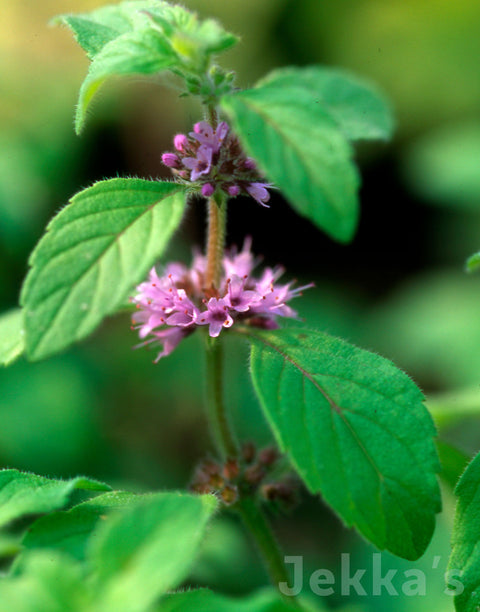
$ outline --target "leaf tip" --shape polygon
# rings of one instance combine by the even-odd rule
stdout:
[[[480,269],[480,252],[477,252],[468,258],[465,264],[465,272],[469,273],[470,274],[476,272]]]

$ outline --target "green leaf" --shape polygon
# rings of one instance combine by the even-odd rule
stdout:
[[[23,548],[27,550],[40,548],[56,549],[63,553],[67,553],[79,561],[83,561],[85,557],[85,549],[88,539],[100,520],[105,518],[112,510],[124,507],[138,498],[135,494],[115,491],[101,495],[75,506],[68,511],[54,512],[40,518],[31,525],[22,542]]]
[[[223,97],[221,103],[245,149],[258,163],[261,169],[282,191],[295,210],[309,219],[335,239],[344,242],[350,241],[356,229],[358,214],[357,189],[360,181],[356,169],[351,159],[352,149],[334,119],[321,105],[317,104],[315,96],[306,88],[299,89],[260,87]]]
[[[238,41],[237,37],[226,31],[215,19],[207,19],[201,22],[195,13],[185,10],[182,6],[164,4],[156,6],[148,13],[154,23],[159,26],[162,32],[178,55],[185,67],[189,68],[201,76],[208,64],[210,56],[228,49],[235,45]]]
[[[372,84],[365,81],[346,71],[316,66],[302,68],[287,68],[273,71],[258,83],[258,86],[279,89],[288,89],[292,91],[305,91],[315,99],[315,105],[319,105],[335,119],[346,138],[351,140],[366,139],[379,139],[388,140],[392,135],[394,124],[392,113],[388,102],[382,93]]]
[[[480,252],[477,252],[471,256],[467,259],[465,267],[466,267],[466,271],[470,273],[478,271],[480,268]]]
[[[81,132],[85,123],[87,110],[96,92],[105,81],[113,76],[148,75],[171,69],[186,77],[191,74],[203,76],[210,62],[210,56],[233,46],[239,39],[227,32],[213,19],[200,21],[195,13],[159,0],[147,0],[139,2],[124,2],[114,6],[108,6],[83,14],[58,16],[55,21],[66,24],[72,31],[76,39],[92,61],[88,74],[82,85],[76,114],[75,127],[77,134]]]
[[[113,313],[126,298],[134,285],[142,280],[155,261],[163,252],[172,234],[180,222],[185,204],[185,187],[178,184],[136,179],[114,179],[100,182],[74,196],[70,205],[65,208],[50,222],[46,233],[37,246],[30,259],[31,268],[22,291],[21,301],[24,306],[27,355],[33,360],[45,357],[63,349],[88,335],[106,315]]]
[[[463,589],[458,588],[454,599],[457,612],[477,612],[480,605],[480,468],[480,454],[478,454],[469,465],[459,481],[455,492],[458,498],[452,537],[452,551],[449,563],[448,571],[462,585]]]
[[[111,488],[107,485],[97,481],[81,477],[74,478],[66,481],[50,479],[12,469],[0,470],[0,527],[12,521],[28,515],[51,512],[62,507],[67,503],[72,492],[77,489],[89,491],[106,491]]]
[[[169,595],[162,600],[160,609],[164,612],[231,612],[234,610],[236,612],[290,612],[299,611],[298,605],[294,604],[291,605],[281,599],[277,593],[270,590],[266,590],[243,599],[232,598],[217,594],[206,589]]]
[[[147,609],[160,595],[177,586],[186,576],[197,553],[208,523],[218,505],[214,496],[196,496],[177,493],[161,493],[147,496],[105,521],[94,534],[91,540],[90,560],[95,572],[95,584],[104,590],[98,596],[99,610],[107,612],[113,610],[117,612]]]
[[[0,318],[0,365],[8,365],[17,359],[23,353],[24,347],[23,312],[19,309],[15,309],[3,314]]]
[[[3,577],[0,581],[0,600],[2,604],[2,610],[9,610],[16,612],[82,612],[93,609],[88,606],[90,600],[82,573],[81,568],[68,557],[59,555],[56,551],[34,551],[25,556],[20,573],[10,577]]]
[[[252,344],[251,370],[254,386],[267,419],[281,448],[288,454],[294,466],[310,490],[321,494],[348,526],[353,525],[376,546],[413,561],[423,554],[433,534],[436,512],[440,511],[440,495],[435,473],[440,470],[434,443],[435,430],[431,418],[422,403],[422,394],[412,381],[388,360],[317,331],[301,329],[286,329],[273,332],[246,330]]]
[[[148,18],[141,12],[153,8],[158,4],[157,0],[149,0],[145,1],[131,1],[109,6],[105,6],[90,12],[76,15],[68,14],[57,16],[52,22],[57,23],[63,23],[71,29],[77,42],[85,51],[90,59],[94,58],[103,48],[107,44],[122,35],[132,31],[137,27],[145,26],[148,22]]]
[[[144,28],[144,29],[126,33],[105,45],[95,56],[91,64],[86,78],[81,86],[75,121],[75,130],[78,135],[81,131],[86,121],[87,111],[91,101],[101,85],[110,77],[143,74],[149,75],[160,72],[174,66],[178,63],[177,56],[165,39],[154,29]]]

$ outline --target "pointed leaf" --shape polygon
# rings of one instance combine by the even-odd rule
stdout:
[[[435,430],[431,418],[422,404],[422,394],[412,381],[388,360],[317,331],[296,329],[286,329],[273,332],[246,331],[253,344],[251,366],[253,382],[264,412],[281,448],[288,453],[295,468],[311,491],[320,493],[348,526],[353,525],[376,546],[408,559],[416,559],[425,551],[433,532],[436,512],[440,509],[439,487],[434,473],[440,470],[434,443]]]
[[[140,1],[136,0],[102,7],[88,13],[58,15],[52,22],[57,23],[63,23],[71,29],[76,40],[91,60],[101,51],[106,44],[126,33],[133,31],[136,27],[143,26],[148,23],[148,18],[141,12],[153,8],[158,4],[158,0],[152,0]]]
[[[147,496],[105,521],[95,533],[91,540],[90,561],[95,570],[97,588],[103,587],[103,593],[99,593],[99,610],[120,612],[134,610],[146,610],[160,595],[177,586],[184,580],[197,553],[208,523],[217,507],[217,500],[212,496],[196,496],[177,493],[163,493]]]
[[[332,116],[348,140],[369,139],[388,139],[392,136],[394,121],[389,105],[385,97],[373,84],[369,83],[346,71],[318,66],[311,66],[304,68],[287,68],[273,71],[257,84],[262,87],[275,89],[306,90],[315,100],[315,104],[320,106]]]
[[[179,184],[135,179],[113,179],[100,182],[74,196],[71,201],[50,223],[46,233],[37,246],[30,259],[31,268],[22,292],[21,300],[24,306],[27,354],[32,359],[39,359],[52,354],[87,336],[105,316],[115,311],[125,300],[135,284],[141,281],[155,261],[163,252],[172,234],[180,222],[185,204],[185,188]]]
[[[27,515],[45,513],[61,508],[67,503],[70,496],[74,490],[79,489],[90,491],[106,491],[111,488],[103,483],[82,477],[78,477],[67,481],[50,479],[12,469],[0,470],[0,526]]]
[[[100,521],[104,519],[112,510],[126,506],[138,498],[135,494],[115,491],[104,494],[77,505],[67,511],[53,512],[36,520],[29,528],[22,542],[23,548],[27,550],[42,548],[55,549],[67,554],[82,562],[85,556],[85,548],[90,535]]]
[[[245,149],[258,163],[265,175],[281,190],[296,211],[309,219],[335,239],[345,243],[351,240],[357,225],[358,211],[357,191],[359,180],[355,166],[351,159],[352,153],[351,148],[336,122],[322,106],[316,103],[316,97],[307,89],[272,88],[265,86],[222,97],[221,103]]]
[[[470,273],[478,271],[480,268],[480,252],[476,252],[476,253],[470,256],[467,260],[465,265],[466,269],[466,271]]]
[[[458,484],[455,492],[458,499],[452,538],[452,550],[447,574],[451,575],[456,582],[451,584],[456,588],[455,605],[457,612],[477,612],[480,605],[480,452],[471,462],[462,476]]]
[[[17,359],[23,353],[25,343],[24,339],[23,320],[23,312],[19,309],[15,309],[3,314],[0,318],[0,365],[8,365]]]
[[[109,78],[113,76],[120,76],[157,73],[172,67],[178,63],[177,56],[168,43],[160,33],[154,29],[147,28],[126,33],[106,44],[95,56],[80,90],[80,94],[76,112],[75,125],[76,134],[80,133],[84,125],[88,108],[92,99],[101,85]]]

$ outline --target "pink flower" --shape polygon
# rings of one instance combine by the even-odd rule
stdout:
[[[246,278],[241,278],[235,275],[231,279],[227,279],[226,283],[227,287],[227,293],[224,300],[228,307],[238,312],[246,312],[255,304],[259,302],[262,298],[260,294],[253,290],[245,289]]]
[[[190,144],[188,139],[186,135],[182,134],[177,134],[174,138],[174,145],[177,150],[182,153],[186,153],[188,151]]]
[[[246,238],[241,252],[234,248],[227,252],[223,259],[223,276],[214,296],[205,290],[206,257],[199,253],[195,253],[191,269],[180,263],[169,263],[165,268],[165,275],[159,276],[154,268],[150,272],[148,280],[137,287],[137,295],[131,299],[138,306],[132,317],[132,323],[143,341],[139,346],[155,344],[163,347],[155,361],[171,353],[181,340],[201,326],[208,326],[208,334],[214,338],[237,322],[267,329],[278,328],[277,317],[297,317],[296,313],[287,303],[312,284],[293,289],[293,283],[281,284],[277,282],[284,271],[282,267],[266,268],[258,278],[252,274],[257,262],[251,251],[251,238]]]
[[[244,244],[241,252],[237,253],[236,249],[232,249],[229,253],[224,256],[223,263],[224,270],[227,277],[237,276],[241,278],[248,277],[251,273],[255,266],[256,262],[253,255],[250,250],[251,246],[251,238],[247,237],[244,242]]]
[[[202,145],[210,147],[213,154],[218,153],[229,131],[229,125],[225,122],[221,122],[215,131],[212,126],[206,122],[202,121],[194,125],[194,131],[189,133],[189,136],[198,141]]]
[[[177,169],[181,167],[180,162],[180,161],[177,155],[173,153],[166,153],[162,155],[162,160],[163,164],[170,168],[174,168]]]
[[[201,145],[198,150],[196,157],[187,157],[183,159],[183,165],[191,171],[191,180],[195,181],[203,175],[207,175],[210,171],[212,160],[212,149],[205,145]]]
[[[201,192],[203,196],[208,198],[209,197],[213,194],[215,190],[214,186],[210,183],[205,183],[202,187]]]
[[[212,337],[218,337],[223,327],[231,327],[233,324],[233,318],[230,316],[228,306],[224,299],[210,298],[207,304],[207,311],[203,313],[198,320],[198,325],[209,325],[209,335]]]
[[[246,189],[250,196],[254,198],[257,202],[263,206],[268,207],[266,203],[270,199],[270,195],[268,191],[267,192],[267,187],[270,187],[272,185],[265,183],[253,182],[246,186]]]

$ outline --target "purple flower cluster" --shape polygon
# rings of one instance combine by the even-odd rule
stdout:
[[[249,195],[262,205],[266,207],[270,196],[267,188],[272,186],[264,182],[260,182],[255,161],[244,154],[237,138],[231,131],[226,122],[221,122],[215,130],[206,122],[202,121],[194,125],[193,131],[187,136],[183,134],[177,134],[174,139],[175,153],[168,152],[162,155],[162,162],[168,167],[182,180],[199,183],[203,197],[210,197],[218,187],[231,197],[241,194]]]
[[[205,289],[206,257],[200,254],[195,254],[192,267],[188,268],[180,263],[171,263],[166,266],[165,273],[160,277],[152,267],[148,280],[137,287],[138,294],[131,299],[138,309],[132,316],[133,329],[138,329],[140,338],[145,340],[138,346],[154,343],[161,345],[162,349],[154,362],[171,353],[181,340],[194,331],[199,326],[207,326],[210,337],[218,337],[223,328],[229,328],[237,321],[243,321],[251,325],[268,329],[278,328],[277,316],[296,317],[296,313],[286,302],[301,294],[302,290],[313,286],[312,284],[293,289],[292,283],[280,284],[276,282],[284,271],[282,267],[265,268],[260,277],[251,276],[257,262],[250,250],[252,240],[246,239],[242,250],[238,252],[234,249],[226,253],[223,259],[223,277],[218,289]]]

